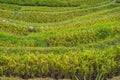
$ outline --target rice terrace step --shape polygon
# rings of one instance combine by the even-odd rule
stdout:
[[[0,80],[120,80],[119,75],[120,77],[120,0],[0,0]]]

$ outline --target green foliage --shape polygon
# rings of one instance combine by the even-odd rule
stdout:
[[[107,0],[49,0],[0,0],[0,75],[0,79],[9,79],[7,77],[12,76],[17,77],[24,78],[51,77],[57,79],[62,78],[76,80],[74,79],[81,80],[105,80],[115,76],[120,75],[120,17],[120,9],[119,0],[116,1],[117,3]],[[11,78],[15,80],[20,78]]]
[[[83,0],[85,1],[81,0],[69,0],[71,1],[65,0],[60,1],[62,0],[23,0],[25,1],[21,0],[0,0],[0,2],[5,3],[9,3],[21,5],[33,5],[46,6],[75,6],[88,5],[99,3],[103,2],[107,2],[110,0]]]
[[[120,69],[116,66],[120,64],[117,64],[120,60],[116,59],[119,57],[119,53],[120,51],[119,47],[114,47],[116,48],[110,48],[107,50],[102,51],[96,50],[86,50],[82,52],[69,52],[65,54],[62,54],[56,55],[52,53],[46,54],[40,54],[38,53],[34,54],[30,53],[18,54],[11,53],[13,54],[6,54],[0,53],[0,64],[3,68],[3,75],[10,75],[19,76],[25,78],[34,77],[38,77],[47,76],[57,78],[71,78],[75,75],[80,79],[82,79],[84,75],[87,79],[87,80],[92,79],[93,76],[91,75],[98,76],[96,75],[102,72],[102,73],[104,76],[105,77],[110,74],[113,73],[115,74],[118,69]]]
[[[15,18],[16,20],[20,20],[28,22],[41,23],[56,22],[63,21],[75,18],[81,16],[83,16],[89,14],[94,11],[95,12],[106,9],[111,9],[109,10],[108,11],[108,12],[112,12],[110,13],[120,10],[120,8],[115,8],[115,9],[113,8],[118,6],[113,6],[109,5],[107,6],[98,7],[87,9],[81,9],[73,10],[65,12],[57,12],[53,13],[45,12],[35,12],[37,11],[33,12],[29,11],[25,12],[19,12]],[[107,10],[106,12],[107,14]]]
[[[11,34],[20,35],[27,35],[28,33],[28,29],[25,27],[20,26],[15,24],[10,24],[9,21],[7,22],[0,22],[0,31],[4,31]]]
[[[11,10],[16,11],[20,9],[21,7],[16,5],[4,4],[0,3],[0,9],[5,10]]]
[[[120,3],[120,0],[116,0],[117,3]]]
[[[105,39],[106,38],[111,35],[112,36],[114,36],[116,34],[120,34],[120,28],[119,30],[120,27],[113,27],[115,28],[111,27],[109,28],[101,28],[90,30],[86,30],[78,31],[74,33],[73,32],[65,34],[62,34],[51,37],[48,39],[47,40],[47,41],[50,47],[51,46],[60,46],[58,45],[65,46],[75,46],[79,44],[85,44],[98,41],[99,40]]]
[[[1,66],[0,69],[0,76],[3,76],[3,70]]]
[[[0,17],[7,18],[13,17],[12,16],[14,12],[7,10],[0,10]]]

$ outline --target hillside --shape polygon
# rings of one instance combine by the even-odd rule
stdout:
[[[9,77],[17,77],[23,79],[37,78],[44,79],[46,78],[51,79],[51,78],[56,80],[60,79],[83,80],[106,80],[120,75],[120,0],[68,0],[12,0],[0,0],[0,75],[0,79],[4,79],[4,76]]]

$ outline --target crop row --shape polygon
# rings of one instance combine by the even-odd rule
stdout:
[[[5,3],[0,3],[0,9],[2,9],[2,10],[12,10],[12,11],[19,11],[20,10],[20,11],[61,12],[63,11],[79,10],[79,9],[88,8],[88,7],[90,8],[90,7],[97,7],[106,4],[106,5],[111,5],[111,6],[114,5],[114,4],[111,5],[111,3],[109,2],[108,3],[99,3],[95,5],[89,5],[89,6],[86,5],[86,6],[84,5],[84,6],[78,6],[78,7],[19,6],[19,5],[16,5],[15,4],[13,5],[13,4],[5,4]],[[115,4],[116,5],[116,4]]]
[[[93,17],[87,18],[89,20],[83,20],[83,21],[70,24],[64,25],[67,27],[64,27],[64,31],[67,30],[73,31],[74,29],[76,31],[77,29],[77,31],[81,29],[82,27],[82,29],[89,28],[87,29],[91,28],[91,25],[94,29],[96,25],[96,27],[102,27],[107,25],[111,26],[109,25],[118,24],[119,25],[120,18],[119,20],[120,16],[120,14],[117,13],[116,15],[114,14],[112,14],[108,15],[110,14],[106,15],[108,16],[104,15],[98,17],[93,15],[95,17],[91,18]],[[63,28],[61,26],[61,29],[59,28],[57,29],[61,30]],[[67,29],[68,28],[70,29]]]
[[[97,10],[101,11],[99,10],[112,9],[110,10],[114,9],[113,5],[112,7],[104,6],[102,7],[98,7],[90,9],[86,9],[71,11],[65,12],[53,13],[55,12],[51,13],[47,13],[35,12],[26,11],[28,12],[19,12],[15,18],[16,20],[20,20],[28,22],[34,22],[37,23],[35,22],[39,23],[54,22],[64,21],[67,20],[72,19],[76,17],[82,16],[90,13],[94,11],[95,12],[99,11]],[[118,8],[112,11],[116,12],[114,11],[116,10],[117,11],[120,9]]]
[[[63,32],[57,31],[56,32],[51,30],[49,31],[42,31],[39,33],[30,34],[30,35],[23,37],[17,37],[9,35],[1,34],[0,35],[1,39],[0,37],[0,46],[27,46],[31,47],[36,46],[38,47],[43,46],[78,46],[76,45],[91,43],[99,41],[107,38],[108,37],[114,37],[116,35],[120,34],[120,29],[119,25],[116,24],[110,25],[109,24],[104,26],[99,26],[99,28],[95,27],[96,28],[87,29],[79,30],[81,29],[77,30],[73,29],[74,30],[70,32],[68,29],[68,31],[64,31],[63,29]]]
[[[116,8],[100,11],[86,15],[83,15],[83,16],[68,20],[59,22],[47,23],[35,23],[31,22],[33,23],[29,22],[29,23],[24,21],[14,20],[9,20],[17,24],[20,24],[30,26],[28,25],[36,26],[40,27],[47,28],[55,26],[58,27],[58,26],[62,27],[75,26],[75,27],[78,26],[86,26],[90,24],[98,23],[100,21],[101,22],[105,21],[104,22],[112,21],[116,21],[120,19],[116,17],[119,17],[119,13],[118,10],[119,12],[119,7],[117,7],[117,5],[110,5],[115,7],[116,6]],[[113,14],[115,18],[114,19],[110,19],[113,18]],[[105,7],[109,7],[111,6],[107,6]],[[99,21],[96,20],[99,19]],[[95,22],[96,21],[98,22]]]
[[[5,10],[9,10],[16,11],[20,9],[21,9],[21,7],[16,5],[6,4],[4,4],[0,3],[0,9]]]
[[[23,78],[40,77],[46,77],[63,78],[70,78],[74,79],[75,76],[81,80],[82,80],[85,76],[87,80],[94,80],[94,79],[97,75],[101,74],[103,78],[110,77],[111,77],[117,74],[118,76],[120,73],[119,74],[120,66],[120,58],[119,60],[120,54],[120,48],[116,46],[117,47],[109,48],[107,49],[109,50],[103,50],[103,51],[92,49],[94,50],[84,50],[82,53],[81,51],[77,52],[68,52],[65,54],[56,55],[52,53],[46,54],[39,54],[41,53],[34,54],[30,53],[18,54],[13,54],[15,53],[8,54],[0,53],[0,76],[6,75],[7,76],[18,76]]]
[[[63,12],[52,12],[54,13],[48,12],[49,13],[45,12],[35,12],[27,11],[23,12],[25,11],[20,12],[16,12],[8,10],[0,10],[1,12],[0,16],[4,18],[9,18],[19,20],[30,22],[35,22],[36,24],[36,22],[40,23],[51,22],[57,22],[67,20],[72,19],[76,17],[82,16],[90,13],[94,11],[95,12],[107,9],[113,10],[112,9],[114,10],[110,12],[120,11],[118,10],[120,9],[116,7],[119,7],[119,5],[109,4],[104,6],[99,7],[95,7],[88,9],[82,9],[74,10]],[[114,9],[115,7],[115,11]]]
[[[110,23],[115,22],[117,23],[115,24],[119,24],[116,22],[119,22],[119,18],[120,16],[119,16],[120,14],[115,12],[115,11],[119,9],[120,8],[116,8],[114,9],[101,12],[98,12],[94,14],[90,14],[82,17],[79,19],[75,19],[78,20],[82,20],[80,21],[74,21],[74,23],[72,22],[68,22],[71,24],[68,24],[68,23],[64,25],[64,23],[60,25],[62,26],[60,27],[55,27],[54,30],[55,31],[61,32],[62,31],[66,32],[76,30],[74,31],[78,30],[77,31],[82,27],[86,27],[97,24],[100,23],[98,24],[103,24],[103,25],[110,22]],[[2,22],[0,22],[1,26],[1,30],[0,28],[1,31],[5,31],[13,34],[19,35],[23,35],[27,34],[28,30],[28,28],[26,26],[20,25],[16,23],[17,24],[13,24],[14,22],[10,20],[9,22],[9,20],[1,19]],[[44,30],[44,29],[48,31],[49,31],[49,27],[43,27],[45,28],[38,27],[34,29],[36,30],[35,31],[38,33]],[[107,12],[111,12],[112,13],[107,13]],[[100,15],[99,17],[97,16]],[[68,28],[69,26],[69,30]],[[114,15],[115,14],[117,15]]]
[[[20,26],[15,24],[10,24],[10,23],[6,21],[7,22],[1,22],[0,20],[0,31],[3,31],[11,34],[20,35],[27,35],[28,33],[28,29],[25,27]],[[5,21],[5,20],[4,19],[4,21]]]
[[[56,12],[59,11],[57,12],[63,11],[74,10],[79,8],[81,7],[54,7],[40,6],[21,6],[17,5],[9,4],[0,3],[0,9],[2,10],[6,10],[17,11],[21,10],[19,11],[35,11],[48,12]]]
[[[109,36],[115,36],[115,34],[120,34],[120,27],[115,27],[103,28],[104,27],[95,29],[87,30],[81,30],[83,31],[79,30],[81,31],[71,32],[56,35],[47,39],[48,46],[75,46],[81,44],[85,44],[94,42],[105,39],[106,38]]]
[[[81,0],[72,0],[68,1],[66,0],[59,1],[61,0],[30,0],[32,1],[26,0],[25,1],[19,0],[10,0],[12,1],[8,0],[0,0],[1,3],[9,3],[21,5],[33,5],[46,6],[79,6],[84,5],[82,6],[87,5],[93,5],[97,3],[107,2],[110,0],[88,0],[90,1],[87,0],[83,0],[85,1]]]
[[[109,13],[97,13],[84,16],[78,19],[72,20],[74,21],[63,22],[56,24],[52,24],[54,23],[50,24],[49,28],[48,26],[44,26],[43,28],[39,27],[36,28],[36,31],[39,32],[44,30],[49,31],[54,29],[54,33],[55,31],[60,32],[66,32],[71,31],[69,32],[73,31],[74,31],[74,32],[79,30],[88,28],[88,29],[93,27],[94,29],[95,25],[97,27],[98,25],[98,27],[102,25],[103,26],[111,25],[115,24],[119,25],[120,18],[120,14],[117,12],[118,13],[115,12],[111,13],[107,14]],[[39,24],[35,24],[36,26],[41,26]],[[33,25],[34,25],[34,24],[30,24]],[[99,15],[101,16],[98,16]]]
[[[119,21],[119,16],[120,14],[116,11],[120,9],[118,8],[114,8],[116,9],[101,11],[103,12],[98,12],[83,16],[82,16],[79,18],[67,21],[65,21],[57,23],[45,24],[33,23],[29,23],[22,21],[21,22],[17,20],[18,21],[14,20],[7,20],[14,23],[16,23],[16,25],[20,24],[21,25],[25,25],[23,26],[27,25],[27,26],[31,25],[35,26],[39,26],[38,28],[38,29],[42,29],[40,26],[42,26],[42,24],[44,29],[47,28],[51,27],[56,26],[55,29],[57,26],[57,28],[61,27],[59,28],[64,27],[65,29],[65,27],[69,28],[67,27],[72,27],[72,26],[76,27],[85,26],[91,25],[94,24],[92,25],[99,23],[103,23],[101,24],[109,22]]]
[[[14,12],[13,12],[9,10],[0,10],[0,17],[7,18],[11,18],[11,16],[12,16]]]
[[[103,41],[96,43],[90,44],[92,43],[84,45],[80,45],[76,47],[8,47],[6,46],[0,47],[0,52],[7,54],[14,53],[16,53],[23,54],[27,52],[32,53],[39,53],[37,52],[45,54],[51,53],[58,54],[63,54],[70,51],[70,52],[79,51],[86,49],[87,50],[88,49],[92,49],[90,48],[94,49],[92,48],[102,50],[109,47],[110,46],[115,46],[119,44],[120,44],[120,36],[119,35],[117,36],[113,37],[115,38],[110,38],[106,39]]]

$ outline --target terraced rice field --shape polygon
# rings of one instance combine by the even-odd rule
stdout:
[[[9,80],[9,76],[11,80],[31,79],[46,80],[54,80],[63,79],[68,80],[66,79],[73,80],[108,80],[112,78],[112,80],[117,80],[116,76],[120,76],[120,0],[69,0],[71,1],[65,0],[9,0],[0,0],[0,80]]]

